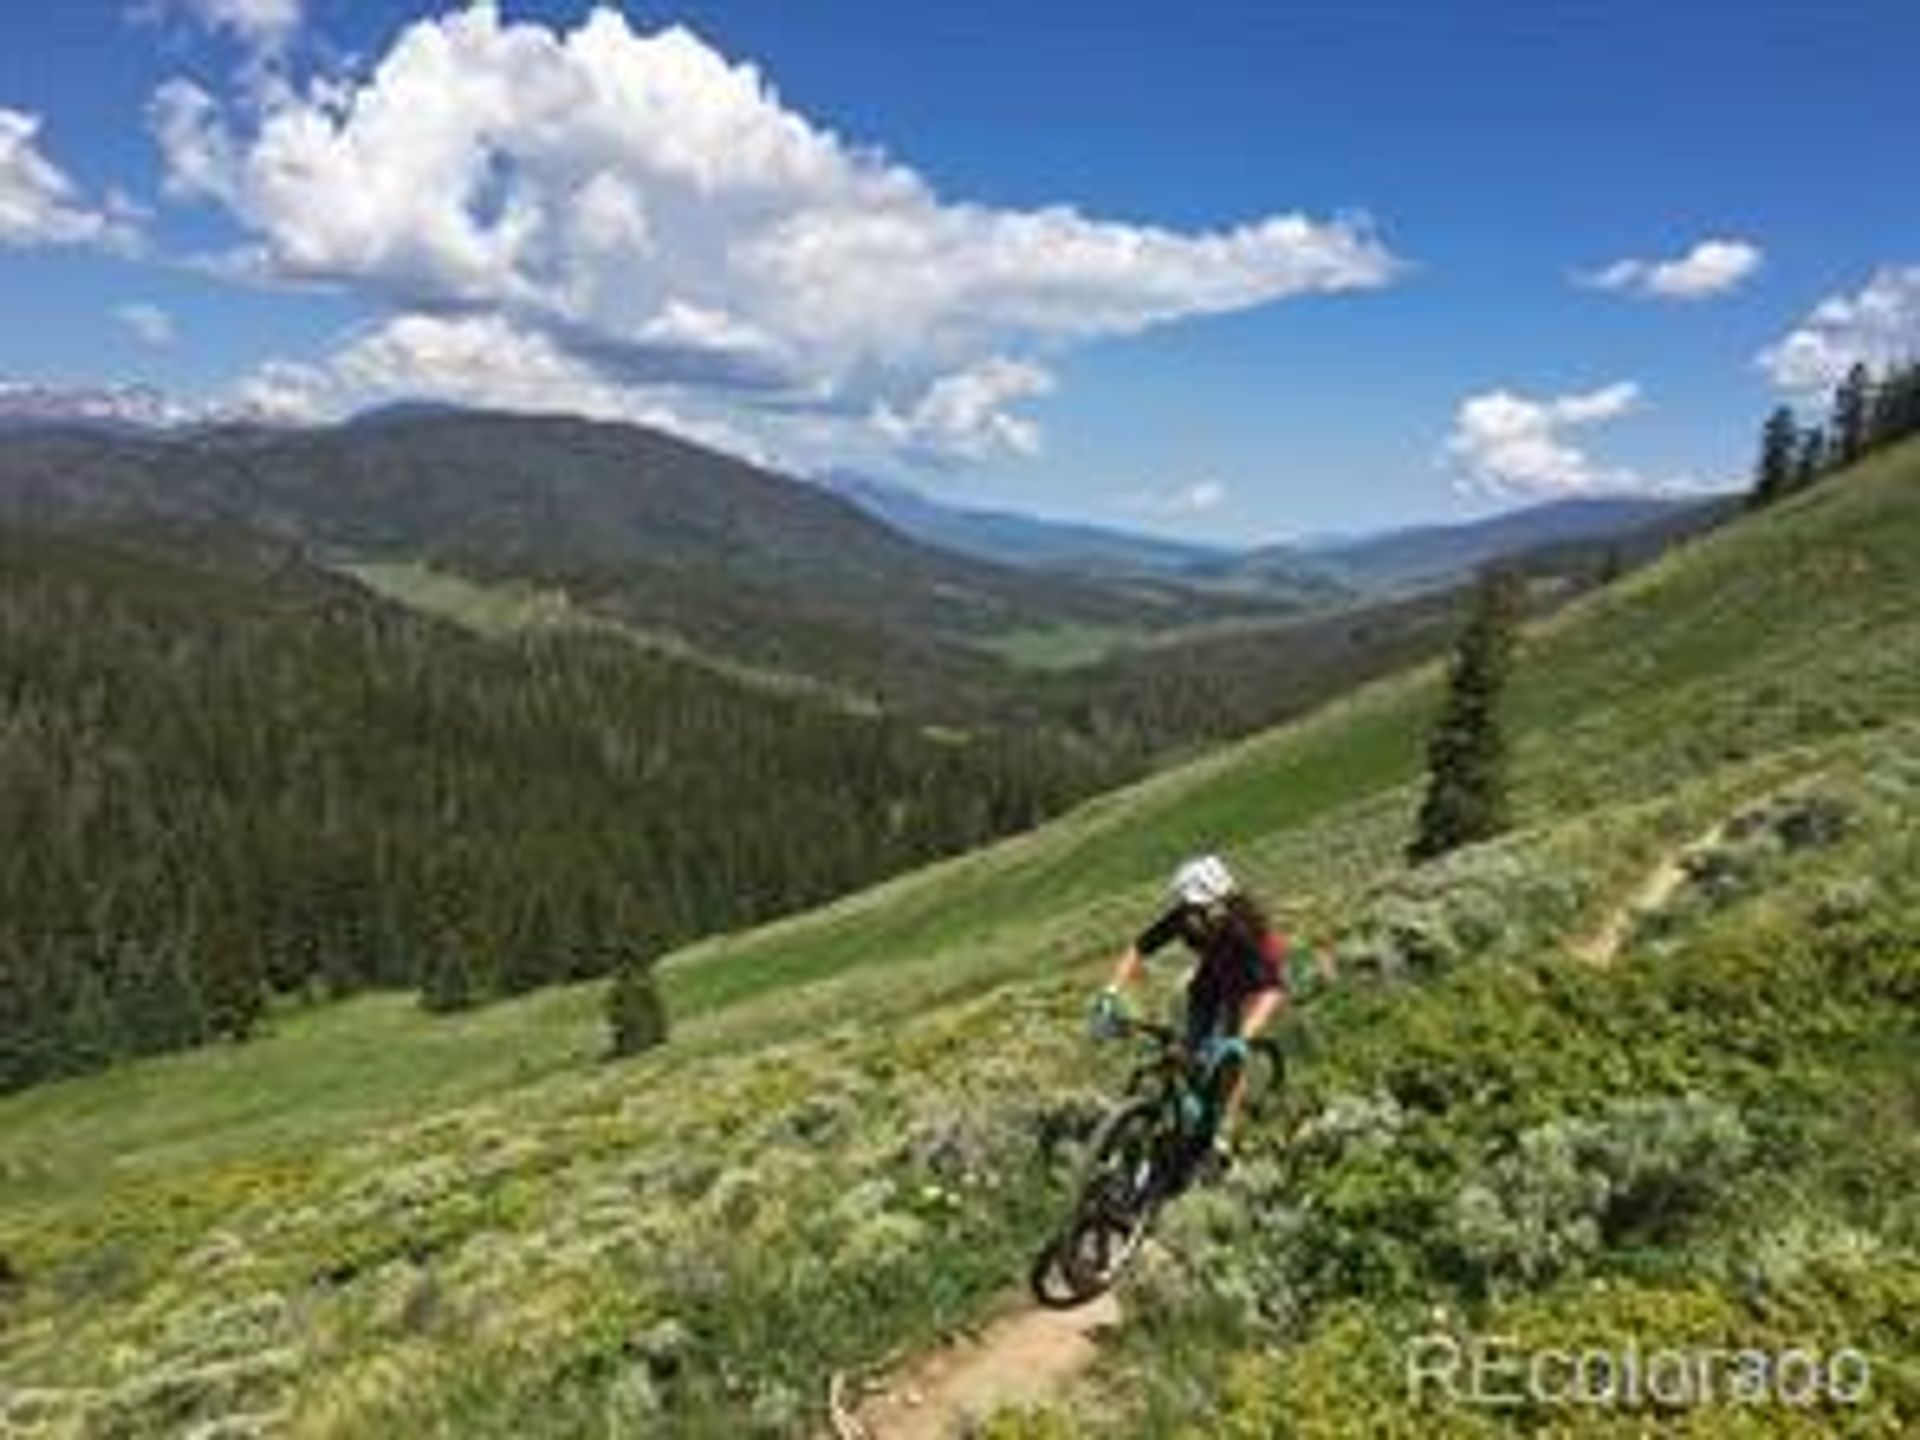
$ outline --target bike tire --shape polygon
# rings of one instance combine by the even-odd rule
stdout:
[[[1059,1265],[1075,1290],[1090,1297],[1108,1290],[1136,1255],[1164,1193],[1160,1136],[1163,1101],[1141,1096],[1119,1106],[1104,1119],[1094,1135],[1071,1218],[1055,1243]]]
[[[1109,1288],[1108,1284],[1086,1285],[1086,1277],[1069,1270],[1062,1259],[1062,1236],[1051,1237],[1034,1258],[1029,1269],[1028,1278],[1029,1288],[1034,1300],[1044,1308],[1063,1310],[1076,1308],[1097,1298]]]
[[[1110,1111],[1095,1129],[1077,1179],[1074,1203],[1065,1224],[1034,1257],[1029,1269],[1029,1287],[1036,1301],[1047,1308],[1066,1309],[1086,1303],[1109,1290],[1140,1241],[1152,1212],[1155,1175],[1133,1176],[1130,1184],[1147,1186],[1146,1196],[1129,1196],[1125,1214],[1116,1214],[1112,1189],[1115,1164],[1132,1148],[1135,1159],[1152,1156],[1161,1102],[1142,1096],[1128,1100]],[[1102,1245],[1098,1264],[1090,1263],[1085,1253],[1089,1242],[1100,1242],[1103,1230],[1114,1231],[1124,1221],[1125,1235],[1119,1264],[1113,1263],[1111,1245]]]

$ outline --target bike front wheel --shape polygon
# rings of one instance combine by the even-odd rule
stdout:
[[[1075,1292],[1088,1299],[1108,1289],[1137,1254],[1164,1193],[1164,1105],[1144,1096],[1125,1103],[1110,1113],[1094,1135],[1071,1220],[1054,1245],[1058,1270]]]

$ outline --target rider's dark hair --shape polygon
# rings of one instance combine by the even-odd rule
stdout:
[[[1270,927],[1265,911],[1255,899],[1243,891],[1237,891],[1224,901],[1224,924],[1229,934],[1238,942],[1249,947],[1257,947]]]

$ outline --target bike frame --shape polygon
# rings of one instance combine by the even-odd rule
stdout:
[[[1187,1186],[1205,1152],[1219,1118],[1219,1088],[1200,1073],[1179,1032],[1169,1026],[1127,1018],[1117,1024],[1117,1035],[1149,1039],[1155,1048],[1132,1068],[1122,1099],[1096,1134],[1095,1151],[1066,1226],[1036,1258],[1029,1277],[1035,1296],[1046,1305],[1078,1304],[1109,1287],[1137,1250],[1158,1210]],[[1277,1043],[1262,1036],[1250,1046],[1274,1064],[1276,1082],[1284,1077],[1284,1060]],[[1115,1134],[1125,1134],[1129,1116],[1136,1117],[1145,1128],[1121,1149],[1109,1149]],[[1091,1269],[1082,1264],[1082,1244],[1091,1237],[1099,1263]],[[1057,1276],[1067,1281],[1064,1291],[1056,1291],[1051,1282]]]
[[[1121,1022],[1120,1034],[1140,1036],[1152,1040],[1158,1049],[1135,1065],[1126,1084],[1125,1094],[1156,1099],[1169,1114],[1169,1129],[1182,1140],[1208,1139],[1218,1119],[1219,1100],[1209,1093],[1208,1077],[1202,1076],[1196,1059],[1188,1051],[1180,1034],[1171,1027],[1146,1021],[1127,1019]]]

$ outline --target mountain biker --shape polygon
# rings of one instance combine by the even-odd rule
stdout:
[[[1213,1095],[1218,1119],[1213,1140],[1216,1160],[1231,1163],[1231,1136],[1244,1094],[1248,1044],[1288,1003],[1286,938],[1270,925],[1261,907],[1240,885],[1220,857],[1207,853],[1182,862],[1171,879],[1169,908],[1129,945],[1119,958],[1109,983],[1096,998],[1092,1025],[1097,1036],[1117,1031],[1126,1016],[1125,991],[1143,976],[1145,959],[1178,938],[1199,958],[1186,990],[1185,1043]]]

